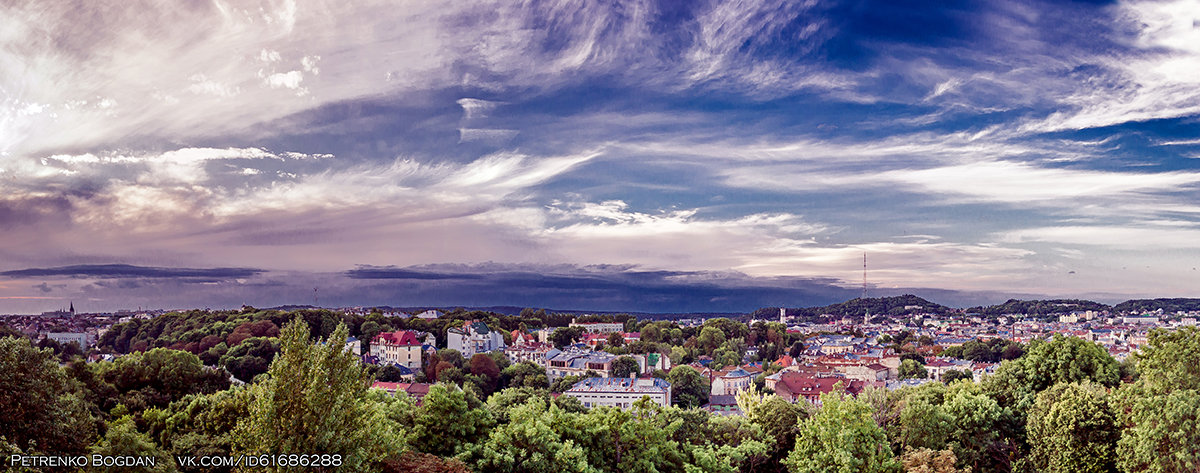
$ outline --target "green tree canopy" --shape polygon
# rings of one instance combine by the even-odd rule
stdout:
[[[685,407],[698,407],[707,403],[711,388],[708,380],[692,367],[687,365],[680,365],[674,367],[666,378],[671,385],[673,404]]]
[[[1100,386],[1086,382],[1079,384],[1059,384],[1039,394],[1027,420],[1028,439],[1031,449],[1028,460],[1037,471],[1048,473],[1103,473],[1114,472],[1116,468],[1116,447],[1120,433],[1114,413],[1107,399],[1107,391]]]
[[[196,355],[184,351],[156,348],[149,351],[128,354],[110,362],[102,362],[94,365],[99,376],[115,390],[117,397],[108,400],[113,404],[100,406],[108,410],[118,402],[135,411],[140,411],[148,407],[162,407],[189,394],[217,392],[228,388],[230,383],[223,371],[206,367]]]
[[[970,381],[973,380],[973,375],[971,372],[964,370],[948,370],[942,374],[942,381],[947,384],[949,384],[961,380],[966,380]]]
[[[1125,429],[1118,444],[1118,463],[1123,471],[1159,473],[1200,471],[1200,401],[1200,330],[1194,327],[1183,327],[1171,332],[1159,329],[1150,332],[1147,343],[1136,357],[1139,376],[1136,382],[1122,386],[1116,397],[1120,422]]]
[[[557,348],[562,348],[573,343],[578,340],[584,331],[583,327],[563,327],[556,329],[551,333],[550,340]]]
[[[901,362],[899,369],[899,379],[920,379],[927,378],[928,374],[926,368],[920,363],[912,359],[906,359]]]
[[[386,424],[379,412],[364,400],[371,377],[353,354],[343,350],[348,331],[344,325],[339,325],[325,341],[310,343],[308,324],[299,319],[288,324],[281,333],[281,352],[270,367],[267,379],[253,387],[248,417],[238,424],[235,434],[234,452],[250,454],[293,454],[310,453],[341,454],[345,469],[358,470],[400,452],[401,440],[393,433],[385,430]],[[277,467],[274,471],[291,471],[287,468]]]
[[[0,422],[3,426],[2,435],[22,451],[29,452],[81,453],[97,437],[95,421],[84,398],[82,386],[68,375],[55,359],[51,350],[35,348],[26,338],[2,337],[0,342]]]
[[[623,378],[632,375],[640,374],[640,365],[637,360],[632,357],[626,356],[622,356],[615,359],[612,363],[611,372],[613,377],[619,377]]]
[[[821,406],[813,416],[800,424],[794,448],[784,462],[792,473],[868,473],[899,472],[900,464],[893,456],[884,433],[872,418],[872,411],[869,405],[840,393],[830,393],[821,395]]]
[[[485,437],[493,422],[491,415],[484,409],[472,408],[468,399],[469,394],[456,386],[440,383],[431,387],[415,417],[413,429],[409,433],[409,441],[411,446],[418,451],[445,457],[460,453],[467,447]]]
[[[501,371],[501,375],[504,387],[524,387],[547,388],[549,383],[545,368],[539,365],[527,361],[510,365]]]
[[[598,471],[588,464],[586,451],[562,434],[563,425],[575,423],[574,415],[562,410],[540,397],[531,397],[523,404],[515,407],[509,411],[509,421],[492,430],[487,437],[465,455],[478,471],[547,473],[566,472],[588,473]]]
[[[1055,335],[1049,342],[1035,340],[1030,343],[1024,355],[1015,360],[1003,362],[994,376],[989,377],[986,384],[990,393],[1004,405],[1016,407],[1018,411],[1024,411],[1033,405],[1036,394],[1056,384],[1089,381],[1108,387],[1115,387],[1119,382],[1119,364],[1100,345],[1077,338]]]
[[[797,426],[807,413],[798,406],[788,402],[772,393],[764,393],[752,388],[736,394],[737,403],[750,423],[763,431],[768,446],[766,466],[781,464],[795,444]]]
[[[119,471],[154,473],[168,473],[178,471],[174,459],[145,434],[138,431],[131,416],[125,416],[110,424],[107,432],[97,445],[93,446],[91,450],[92,454],[108,456],[121,456],[150,457],[154,459],[154,466],[144,466],[122,467]],[[109,467],[92,467],[91,471],[110,471]]]
[[[227,390],[205,395],[195,394],[187,396],[163,409],[151,408],[143,413],[142,420],[146,425],[146,433],[165,449],[176,455],[205,455],[222,456],[232,454],[233,434],[239,421],[248,416],[251,390],[245,387],[237,387]],[[198,466],[190,468],[180,465],[181,470],[199,472],[231,472],[231,467],[214,467],[206,468]]]

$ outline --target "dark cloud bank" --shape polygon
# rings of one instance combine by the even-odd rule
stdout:
[[[488,307],[493,306],[539,307],[565,310],[664,313],[745,313],[761,307],[782,306],[794,307],[828,305],[861,296],[861,288],[848,286],[831,279],[792,277],[753,277],[734,272],[676,271],[644,271],[631,266],[513,265],[489,263],[480,265],[360,266],[340,273],[274,272],[251,268],[174,268],[113,264],[34,268],[0,272],[2,276],[17,279],[99,279],[81,287],[78,296],[92,300],[86,310],[102,311],[133,307],[174,308],[227,308],[247,304],[261,307],[315,303],[325,307],[372,306]],[[1012,295],[941,290],[896,288],[887,289],[871,288],[869,296],[880,296],[912,293],[949,306],[964,306],[1001,301]],[[42,282],[37,288],[66,287]],[[55,292],[70,298],[70,289]]]
[[[111,278],[188,278],[221,279],[247,278],[263,272],[265,270],[249,268],[172,268],[139,266],[124,264],[101,264],[97,265],[76,265],[46,268],[30,268],[0,272],[0,275],[16,278],[41,277]]]

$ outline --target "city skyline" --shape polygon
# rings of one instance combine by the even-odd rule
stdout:
[[[80,311],[311,303],[316,288],[322,305],[463,306],[513,305],[597,310],[734,312],[769,306],[825,305],[861,294],[863,253],[868,253],[870,296],[912,293],[949,306],[986,305],[1014,297],[1078,297],[1111,303],[1137,297],[1194,297],[1200,256],[1200,9],[1194,0],[1090,2],[962,2],[915,6],[884,2],[526,2],[405,2],[214,2],[105,2],[0,5],[0,313],[37,313],[73,303]]]

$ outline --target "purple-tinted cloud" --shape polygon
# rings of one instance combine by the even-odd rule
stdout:
[[[265,270],[248,268],[180,268],[151,267],[122,264],[105,264],[101,265],[78,265],[47,268],[30,268],[0,272],[0,276],[15,278],[42,277],[105,278],[170,278],[189,279],[196,278],[209,280],[214,279],[226,279],[247,278],[263,272]]]

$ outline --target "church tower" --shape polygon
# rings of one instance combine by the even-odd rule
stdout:
[[[75,315],[75,310],[73,306],[73,301],[71,301],[69,311],[72,317]]]

